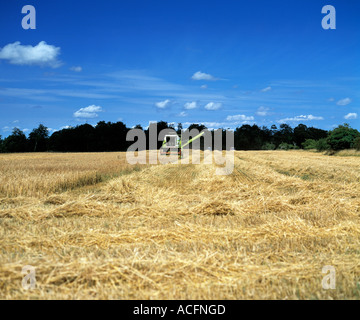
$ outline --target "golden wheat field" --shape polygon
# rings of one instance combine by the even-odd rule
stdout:
[[[302,151],[245,151],[235,153],[234,172],[226,176],[215,175],[215,164],[128,165],[124,153],[56,154],[58,153],[0,155],[0,299],[245,299],[360,299],[360,159],[354,156],[337,157]],[[22,287],[22,268],[28,264],[36,268],[36,288],[27,290]],[[336,271],[336,289],[322,289],[323,266],[333,266]]]

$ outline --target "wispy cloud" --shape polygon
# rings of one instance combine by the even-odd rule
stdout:
[[[187,111],[188,110],[194,109],[198,107],[197,102],[188,102],[186,103],[185,103],[184,107]]]
[[[77,72],[81,72],[82,71],[82,67],[80,66],[73,66],[69,69],[72,71]]]
[[[181,112],[176,116],[181,117],[186,117],[188,114],[185,112],[183,111]]]
[[[309,121],[318,120],[324,120],[324,118],[320,116],[306,115],[301,115],[299,116],[294,116],[296,117],[282,119],[277,121],[278,123],[293,122]]]
[[[167,99],[166,100],[155,103],[155,106],[160,109],[165,109],[170,106],[171,102],[171,100]]]
[[[357,119],[357,115],[358,117],[357,113],[349,113],[343,117],[347,120],[353,119]]]
[[[343,99],[342,99],[337,102],[337,105],[341,106],[345,106],[351,103],[353,101],[349,98],[345,98]]]
[[[172,83],[160,78],[148,75],[140,71],[134,70],[128,71],[122,71],[110,73],[105,75],[107,78],[109,77],[113,79],[109,82],[109,81],[102,82],[98,81],[94,82],[94,86],[101,87],[99,86],[104,86],[109,89],[115,91],[121,91],[125,92],[138,91],[155,93],[162,96],[166,92],[170,92],[175,94],[176,92],[185,90],[183,86],[178,84]],[[84,85],[89,85],[89,83],[85,81]]]
[[[219,80],[219,79],[209,74],[201,72],[202,71],[197,71],[199,72],[194,73],[192,77],[193,80],[205,80],[212,81]]]
[[[184,122],[183,125],[184,128],[187,128],[192,124],[204,125],[206,127],[210,130],[215,129],[217,129],[228,125],[228,123],[224,122],[215,122],[217,121],[212,122],[208,121],[209,122]]]
[[[183,124],[184,128],[186,128],[195,123],[196,124],[203,125],[207,127],[210,130],[222,128],[227,128],[234,129],[238,126],[244,124],[249,124],[249,121],[225,121],[221,122],[215,121],[207,121],[203,122],[184,122]]]
[[[271,88],[274,87],[299,89],[308,88],[337,88],[340,86],[337,84],[331,83],[327,81],[323,81],[303,80],[295,80],[288,79],[284,80],[280,80],[274,81],[271,84]]]
[[[272,87],[269,86],[261,90],[261,92],[267,92],[272,90]]]
[[[253,116],[239,115],[234,115],[232,116],[227,116],[226,120],[229,121],[253,121],[254,119],[254,117]]]
[[[262,106],[260,106],[257,111],[256,114],[259,116],[267,116],[268,114],[269,108]]]
[[[8,61],[9,63],[19,65],[28,65],[49,66],[54,68],[59,67],[62,63],[57,59],[60,54],[60,47],[56,47],[52,45],[49,45],[44,41],[39,42],[39,44],[35,46],[27,45],[22,45],[19,41],[12,43],[8,44],[1,49],[0,50],[0,58]]]
[[[98,112],[103,112],[102,107],[93,105],[90,105],[90,106],[83,108],[81,108],[73,114],[75,118],[94,118],[98,117]]]
[[[205,107],[206,110],[209,110],[214,111],[220,109],[222,105],[223,104],[215,102],[212,102],[208,103]]]
[[[9,126],[5,126],[1,129],[5,132],[7,132],[11,131],[11,128]]]
[[[100,93],[96,93],[93,89],[90,93],[89,90],[80,90],[70,89],[66,90],[60,89],[38,89],[16,88],[0,88],[0,96],[21,97],[27,99],[41,101],[55,101],[59,99],[54,96],[63,97],[73,97],[91,99],[113,99],[117,97],[114,95]]]

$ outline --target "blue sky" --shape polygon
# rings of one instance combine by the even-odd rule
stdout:
[[[0,135],[7,136],[15,126],[27,132],[42,123],[53,130],[86,123],[95,124],[102,120],[115,122],[121,120],[129,126],[140,124],[145,127],[152,121],[182,122],[185,126],[191,123],[203,123],[210,128],[234,128],[245,123],[269,126],[286,122],[293,126],[302,123],[328,130],[345,122],[360,130],[360,25],[359,21],[360,1],[353,0],[229,1],[198,1],[106,0],[102,1],[32,0],[26,1],[14,0],[0,3]],[[23,30],[21,23],[23,16],[20,9],[28,3],[36,8],[36,30]],[[336,30],[324,30],[320,24],[324,16],[321,12],[322,7],[329,4],[336,8]]]

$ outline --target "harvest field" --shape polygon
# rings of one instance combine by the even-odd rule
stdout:
[[[33,154],[0,154],[0,299],[360,299],[360,160],[356,156],[337,157],[302,151],[235,151],[235,169],[229,176],[215,176],[215,165],[128,165],[124,153],[59,154],[55,153]],[[36,267],[36,289],[22,289],[22,268],[27,265]],[[322,268],[329,265],[336,269],[336,288],[327,290],[322,288]]]

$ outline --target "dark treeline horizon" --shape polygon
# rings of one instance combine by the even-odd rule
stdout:
[[[4,153],[25,152],[93,152],[126,151],[135,141],[126,141],[127,132],[134,128],[144,130],[147,138],[147,149],[149,149],[149,128],[145,130],[139,125],[129,129],[123,122],[110,122],[100,121],[94,126],[87,124],[83,124],[67,128],[54,132],[50,135],[47,127],[41,124],[30,132],[28,138],[19,128],[14,128],[12,134],[4,139],[0,138],[0,152]],[[329,149],[337,150],[351,148],[357,148],[360,138],[360,132],[352,128],[347,124],[341,125],[333,130],[328,131],[300,124],[293,128],[287,124],[273,125],[269,128],[265,126],[260,127],[256,125],[244,124],[234,130],[234,150],[265,150],[312,149],[324,150]],[[174,129],[179,136],[184,131],[181,122],[176,126],[160,120],[157,124],[157,133],[164,129]],[[207,129],[204,125],[192,124],[186,130],[196,129],[200,131]],[[225,149],[225,129],[221,129],[223,133],[223,149]],[[158,150],[161,146],[161,140],[157,146]]]

